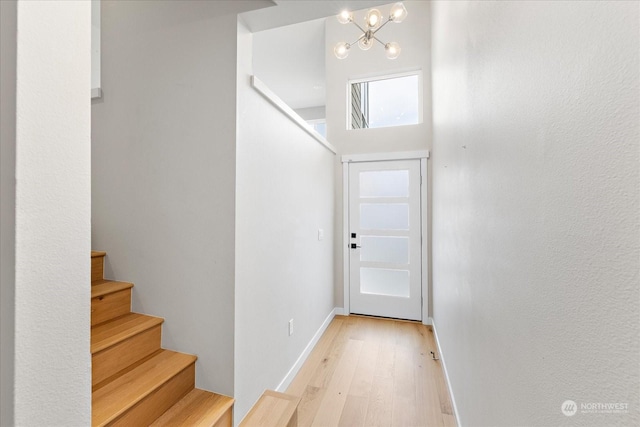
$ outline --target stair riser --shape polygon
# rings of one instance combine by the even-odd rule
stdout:
[[[270,427],[294,427],[298,426],[297,409],[300,399],[299,397],[269,390],[266,390],[260,398],[254,405],[240,424],[240,427],[251,427],[255,426]]]
[[[93,326],[126,314],[131,311],[131,289],[126,289],[99,297],[92,298],[91,303],[91,326]]]
[[[145,426],[149,425],[162,414],[194,388],[195,384],[195,363],[193,363],[144,399],[120,417],[107,425],[122,427],[141,426]]]
[[[116,374],[141,359],[160,349],[161,341],[161,325],[157,325],[126,340],[93,355],[92,360],[92,385],[95,385]]]
[[[233,417],[232,415],[233,407],[230,407],[222,416],[213,426],[214,427],[232,427],[233,423]]]
[[[104,256],[98,257],[91,257],[91,282],[103,279],[104,273]]]

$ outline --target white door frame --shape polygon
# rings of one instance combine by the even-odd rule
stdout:
[[[350,315],[350,275],[349,246],[350,242],[349,235],[349,163],[400,160],[420,160],[421,190],[421,243],[422,255],[421,259],[422,303],[422,324],[428,324],[432,323],[428,313],[429,297],[428,280],[429,276],[428,265],[429,254],[428,247],[427,200],[427,160],[430,154],[428,150],[419,151],[364,154],[343,155],[341,159],[343,166],[343,271],[344,315]]]

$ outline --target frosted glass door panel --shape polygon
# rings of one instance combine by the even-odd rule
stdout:
[[[389,204],[380,203],[378,204],[372,204],[362,203],[360,206],[360,228],[363,230],[409,230],[409,204],[405,203]]]
[[[396,297],[403,297],[408,298],[410,295],[410,290],[409,271],[403,270],[377,269],[375,268],[360,268],[360,291],[364,294],[369,294],[382,295]]]
[[[369,262],[379,262],[395,264],[409,264],[409,238],[407,237],[362,236],[361,241],[360,261]]]
[[[360,197],[363,198],[409,197],[409,170],[384,170],[382,171],[369,171],[360,173]]]

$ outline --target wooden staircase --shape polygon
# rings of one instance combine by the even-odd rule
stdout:
[[[131,290],[134,284],[103,279],[105,252],[91,251],[91,276],[92,282],[91,315],[92,391],[92,426],[125,426],[129,427],[148,426],[212,426],[219,427],[232,425],[233,398],[195,388],[195,366],[196,356],[161,349],[161,329],[164,319],[131,312]]]

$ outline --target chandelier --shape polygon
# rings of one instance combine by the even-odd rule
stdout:
[[[384,27],[388,22],[400,23],[407,17],[407,11],[403,3],[399,2],[392,6],[388,19],[383,22],[383,18],[381,12],[376,8],[369,10],[365,16],[365,29],[353,20],[353,13],[346,10],[342,11],[337,17],[338,21],[343,24],[353,23],[362,33],[358,39],[352,43],[340,42],[334,47],[334,54],[339,59],[343,59],[347,57],[351,46],[357,44],[363,50],[369,50],[373,45],[375,40],[384,46],[386,56],[390,59],[395,59],[400,55],[401,49],[398,43],[394,42],[384,43],[376,37],[376,33]]]

